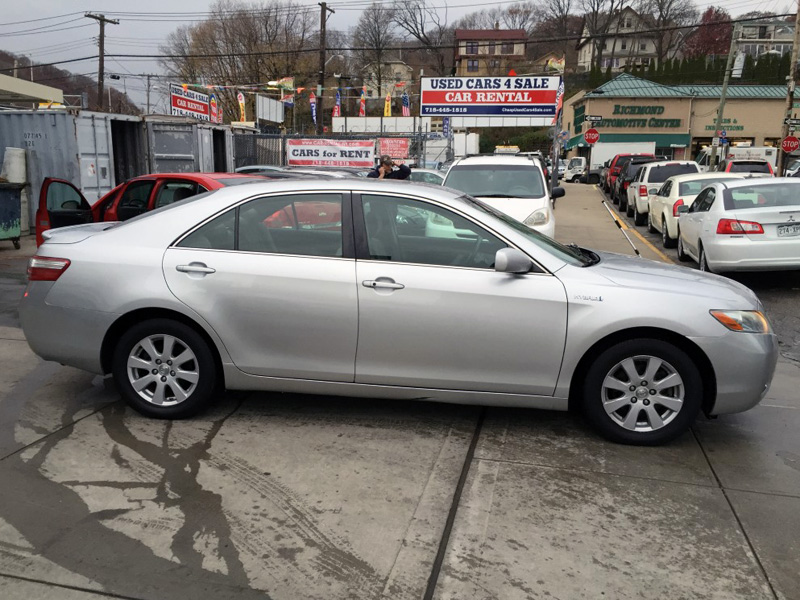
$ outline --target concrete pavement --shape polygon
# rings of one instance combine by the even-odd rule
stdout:
[[[574,414],[277,394],[228,394],[210,413],[188,421],[169,423],[145,419],[123,407],[108,380],[42,361],[31,354],[20,332],[15,307],[24,285],[25,251],[0,250],[0,598],[232,598],[439,598],[443,599],[590,598],[798,598],[800,586],[800,398],[800,366],[783,360],[768,396],[757,409],[741,415],[697,422],[692,433],[663,448],[638,448],[611,444],[597,437]],[[567,196],[557,201],[557,238],[599,249],[633,254],[592,187],[566,183]],[[657,258],[659,254],[638,241],[642,255]]]

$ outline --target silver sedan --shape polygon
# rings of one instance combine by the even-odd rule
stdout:
[[[718,182],[703,189],[689,206],[678,207],[679,223],[678,256],[680,260],[694,259],[704,271],[719,272],[800,269],[800,180],[792,178],[760,178]]]
[[[213,191],[121,223],[96,223],[52,230],[29,265],[29,282],[20,306],[21,323],[31,348],[43,358],[114,377],[122,396],[139,412],[159,418],[185,418],[205,408],[222,389],[283,391],[582,411],[600,433],[620,443],[661,444],[685,432],[700,411],[713,415],[745,411],[758,403],[768,388],[777,358],[777,343],[754,292],[733,281],[665,264],[562,245],[478,201],[453,190],[410,183],[354,180],[275,181]],[[429,235],[429,222],[437,223],[437,235]],[[438,235],[447,226],[453,235]]]

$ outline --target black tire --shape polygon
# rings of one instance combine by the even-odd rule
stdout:
[[[704,248],[701,243],[699,246],[699,260],[698,262],[700,270],[706,272],[711,273],[715,273],[708,264],[707,260],[707,256]]]
[[[661,233],[662,237],[662,243],[665,248],[674,248],[677,244],[677,240],[672,239],[669,235],[667,224],[667,217],[662,215],[662,229]]]
[[[641,338],[618,343],[603,351],[594,361],[587,372],[582,392],[582,405],[583,413],[593,427],[602,435],[612,441],[625,444],[653,446],[669,442],[687,431],[697,416],[702,404],[703,393],[701,376],[693,361],[684,351],[670,343],[657,339]],[[624,404],[618,411],[622,411],[629,406],[628,411],[638,410],[637,426],[640,419],[650,422],[647,416],[649,410],[664,411],[659,415],[667,421],[663,426],[651,431],[637,431],[626,428],[607,412],[604,407],[603,382],[619,363],[628,358],[644,356],[653,357],[666,362],[680,377],[683,383],[683,401],[679,409],[673,413],[654,401],[645,408],[643,400]],[[635,392],[630,392],[633,396],[637,396]],[[646,382],[651,386],[657,384]]]
[[[686,253],[683,245],[683,241],[680,234],[680,229],[678,229],[677,248],[677,254],[679,261],[683,262],[687,262],[691,260],[691,257]]]
[[[634,201],[634,224],[638,226],[642,226],[646,224],[647,220],[647,213],[640,213],[638,210],[638,205]]]
[[[627,193],[625,192],[619,196],[619,209],[620,213],[626,211],[627,211]]]
[[[220,378],[213,352],[206,340],[192,328],[180,322],[168,319],[151,319],[134,325],[122,335],[114,351],[112,370],[115,382],[120,394],[127,403],[138,412],[149,417],[169,419],[189,418],[207,408],[219,387]],[[180,376],[174,377],[176,371],[161,373],[165,377],[153,376],[152,383],[143,389],[143,394],[154,394],[159,385],[166,400],[166,405],[159,405],[142,397],[133,387],[128,370],[128,359],[141,342],[149,338],[159,339],[161,335],[175,338],[175,350],[169,355],[180,354],[187,348],[194,355],[187,362],[164,365],[168,359],[164,352],[164,346],[159,347],[162,353],[144,360],[160,361],[158,368],[175,369],[179,366],[197,374],[194,385]],[[150,378],[149,369],[142,368],[135,371],[134,377]],[[185,395],[188,391],[188,397],[178,401],[178,393],[172,386],[179,386]],[[138,352],[139,356],[148,356],[146,352]],[[153,348],[158,352],[157,341]]]
[[[619,195],[617,194],[615,190],[612,190],[611,197],[612,197],[612,201],[615,205],[619,205],[620,199]]]
[[[629,218],[634,217],[635,204],[635,200],[634,198],[633,204],[629,203],[628,204],[626,208],[626,214]]]

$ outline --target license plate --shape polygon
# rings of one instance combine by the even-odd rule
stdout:
[[[778,237],[789,237],[800,236],[800,223],[796,224],[792,224],[780,225],[777,228],[777,233]]]

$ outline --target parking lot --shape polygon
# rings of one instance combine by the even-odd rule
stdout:
[[[800,598],[800,305],[798,272],[736,276],[758,293],[780,338],[781,356],[773,385],[761,405],[746,413],[697,422],[690,433],[668,446],[650,448],[616,445],[603,440],[570,413],[263,393],[228,393],[210,412],[187,421],[166,422],[144,419],[121,403],[110,380],[39,360],[26,345],[15,309],[24,288],[26,260],[34,248],[29,238],[20,252],[0,246],[0,598],[90,599],[95,598],[320,598],[464,599],[581,598]],[[564,184],[568,194],[558,201],[556,238],[598,249],[633,254],[592,185]],[[645,258],[677,262],[674,250],[663,250],[657,237],[622,220]]]

